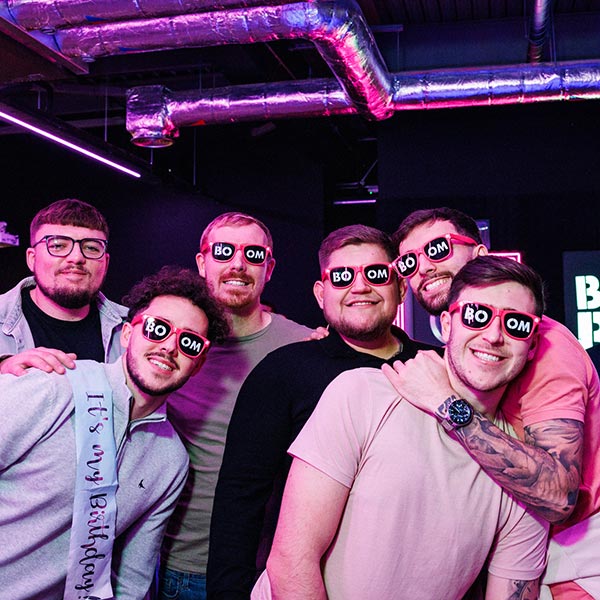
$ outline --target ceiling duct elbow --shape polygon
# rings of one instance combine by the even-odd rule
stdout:
[[[377,119],[386,118],[393,112],[389,104],[392,90],[392,80],[358,5],[352,0],[337,0],[332,2],[300,2],[269,6],[251,7],[148,19],[131,20],[74,27],[57,31],[55,38],[61,52],[70,57],[87,60],[120,53],[233,44],[244,44],[286,39],[304,39],[313,42],[359,111]]]
[[[168,109],[170,91],[162,85],[152,85],[150,86],[142,86],[128,90],[127,95],[127,113],[126,126],[132,137],[132,142],[138,146],[154,148],[166,147],[172,145],[174,138],[178,137],[179,132],[172,121]]]

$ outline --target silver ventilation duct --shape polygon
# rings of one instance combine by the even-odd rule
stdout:
[[[332,2],[300,2],[269,6],[234,8],[217,12],[197,13],[164,17],[110,22],[59,29],[53,37],[61,53],[69,57],[87,60],[120,53],[233,44],[245,44],[285,39],[302,39],[312,41],[358,110],[375,118],[384,118],[392,114],[388,106],[392,89],[389,74],[371,33],[355,0],[337,0]]]
[[[535,0],[534,4],[533,15],[529,35],[528,58],[529,62],[534,63],[539,63],[543,53],[543,49],[547,39],[547,27],[549,19],[550,7],[550,0]]]
[[[167,146],[181,127],[204,124],[216,124],[279,118],[328,116],[336,114],[350,114],[358,112],[335,80],[322,79],[217,89],[206,92],[194,91],[172,92],[162,86],[148,86],[132,88],[128,93],[127,110],[127,128],[133,137],[133,142],[141,146]],[[551,100],[600,99],[600,61],[560,65],[522,65],[473,69],[396,74],[393,78],[393,90],[388,105],[393,111],[542,102]]]
[[[256,43],[284,39],[304,39],[313,42],[337,79],[286,82],[216,89],[209,92],[172,92],[161,86],[144,86],[128,91],[127,127],[139,145],[169,145],[183,126],[285,117],[302,117],[357,113],[376,119],[385,119],[398,110],[520,103],[600,97],[600,62],[544,65],[536,64],[390,75],[386,67],[358,5],[352,0],[289,2],[284,4],[271,0],[224,0],[213,2],[202,0],[95,0],[4,0],[19,26],[59,28],[52,38],[63,55],[90,60],[101,56],[185,47]],[[541,58],[550,0],[536,0],[530,34],[529,58],[534,62]]]
[[[53,30],[80,25],[131,19],[142,19],[167,16],[177,14],[183,15],[198,12],[220,11],[226,9],[283,4],[283,0],[118,0],[4,0],[3,4],[14,21],[26,30]]]

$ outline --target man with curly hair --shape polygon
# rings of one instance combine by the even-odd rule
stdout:
[[[166,417],[165,400],[203,366],[211,341],[218,341],[227,335],[228,325],[199,275],[178,267],[166,267],[134,286],[125,301],[130,307],[120,340],[125,354],[113,364],[78,359],[66,375],[32,368],[19,378],[11,374],[0,375],[2,421],[0,425],[0,585],[13,600],[39,598],[54,600],[93,597],[141,600],[149,589],[166,523],[173,510],[187,475],[188,454]]]

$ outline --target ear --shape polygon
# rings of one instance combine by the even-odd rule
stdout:
[[[133,328],[132,327],[130,322],[125,322],[122,329],[120,339],[121,346],[126,349],[129,345]]]
[[[532,361],[535,356],[537,350],[539,338],[539,333],[536,331],[534,334],[527,356],[527,361]]]
[[[201,277],[205,278],[206,276],[205,265],[205,260],[204,256],[202,252],[198,252],[196,255],[196,262],[198,270],[199,273]]]
[[[322,311],[324,306],[323,301],[324,285],[322,281],[319,280],[314,283],[313,288],[313,293],[319,306]]]
[[[35,248],[29,247],[26,251],[26,262],[29,269],[32,273],[34,271],[35,257]]]
[[[108,268],[110,261],[110,256],[107,252],[105,255],[105,270],[108,270]]]
[[[452,315],[447,311],[441,312],[440,318],[441,332],[444,343],[448,342],[451,329],[451,325]]]
[[[486,246],[482,244],[479,244],[473,249],[472,258],[474,258],[478,256],[484,256],[488,255],[488,250]]]
[[[270,281],[273,271],[275,267],[276,261],[275,259],[271,257],[268,261],[267,264],[267,268],[265,278],[265,283],[269,281]]]
[[[191,377],[197,374],[198,372],[204,364],[207,356],[205,352],[198,360],[197,360],[195,365],[190,376]]]
[[[399,300],[399,304],[403,303],[405,299],[407,291],[407,284],[406,279],[398,277]]]

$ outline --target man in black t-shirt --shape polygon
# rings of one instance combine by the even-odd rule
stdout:
[[[30,226],[31,245],[26,252],[26,262],[34,276],[25,279],[0,297],[0,373],[23,374],[28,367],[35,367],[48,372],[55,370],[63,374],[65,367],[72,368],[74,358],[111,362],[121,354],[119,339],[126,308],[110,301],[100,292],[109,264],[107,249],[109,231],[105,218],[95,207],[76,199],[64,199],[53,203],[36,214]]]
[[[378,230],[362,225],[353,225],[333,231],[322,243],[319,253],[321,276],[312,289],[329,325],[329,335],[321,340],[299,342],[282,347],[268,354],[249,375],[241,388],[229,426],[223,462],[215,495],[211,525],[207,579],[208,599],[247,600],[256,577],[264,565],[270,548],[286,476],[291,462],[287,449],[313,411],[326,387],[342,372],[361,367],[380,368],[382,364],[414,357],[418,350],[433,347],[411,340],[404,331],[392,325],[406,288],[390,265],[397,255],[388,235]]]

